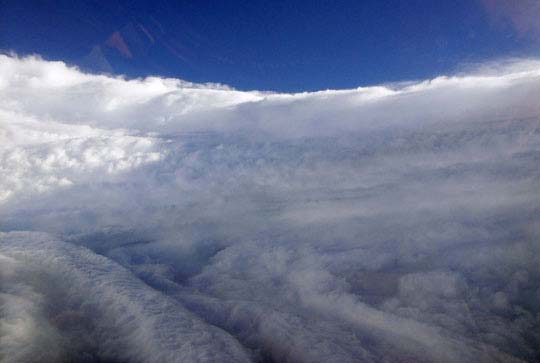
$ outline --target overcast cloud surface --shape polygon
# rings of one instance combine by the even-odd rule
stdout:
[[[136,80],[85,74],[60,62],[48,62],[35,57],[0,56],[0,361],[8,362],[540,362],[540,101],[540,61],[520,60],[489,64],[467,74],[420,82],[345,90],[295,94],[236,91],[218,84],[204,85],[154,77]]]

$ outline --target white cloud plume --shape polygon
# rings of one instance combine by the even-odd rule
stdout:
[[[138,362],[196,361],[393,362],[538,362],[540,335],[540,132],[540,61],[523,60],[487,65],[467,74],[414,83],[298,94],[236,91],[220,85],[198,85],[171,79],[152,78],[133,80],[85,74],[62,63],[0,55],[0,231],[0,257],[2,278],[1,359],[11,362],[38,360],[45,346],[56,346],[48,360],[96,361],[111,359]]]

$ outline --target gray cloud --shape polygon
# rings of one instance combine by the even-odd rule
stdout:
[[[0,255],[2,279],[1,358],[7,362],[43,361],[44,347],[57,347],[47,351],[49,361],[92,361],[109,360],[141,362],[210,361],[309,362],[538,362],[540,297],[540,163],[540,63],[532,59],[492,64],[464,75],[408,84],[297,94],[234,91],[221,85],[197,85],[177,80],[154,78],[131,80],[84,74],[59,62],[3,55],[0,59],[0,207]]]

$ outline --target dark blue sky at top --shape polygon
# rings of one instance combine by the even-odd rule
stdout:
[[[44,1],[0,0],[0,49],[5,52],[12,51],[22,55],[36,53],[47,59],[62,60],[93,72],[124,74],[130,77],[152,75],[171,76],[195,82],[219,82],[241,89],[260,89],[282,91],[294,91],[336,88],[348,88],[379,83],[432,77],[440,74],[453,72],[468,64],[515,56],[538,56],[540,47],[535,30],[519,28],[519,18],[504,15],[508,0],[414,0],[320,1],[316,0],[280,1],[233,0],[221,1],[180,1],[164,0],[142,1]]]

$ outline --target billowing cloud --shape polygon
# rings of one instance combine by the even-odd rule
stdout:
[[[540,336],[540,62],[528,59],[487,65],[476,72],[415,83],[293,94],[236,91],[220,84],[198,84],[154,77],[132,80],[85,74],[60,62],[48,62],[35,57],[0,56],[0,360],[7,362],[51,361],[206,362],[538,362]]]

